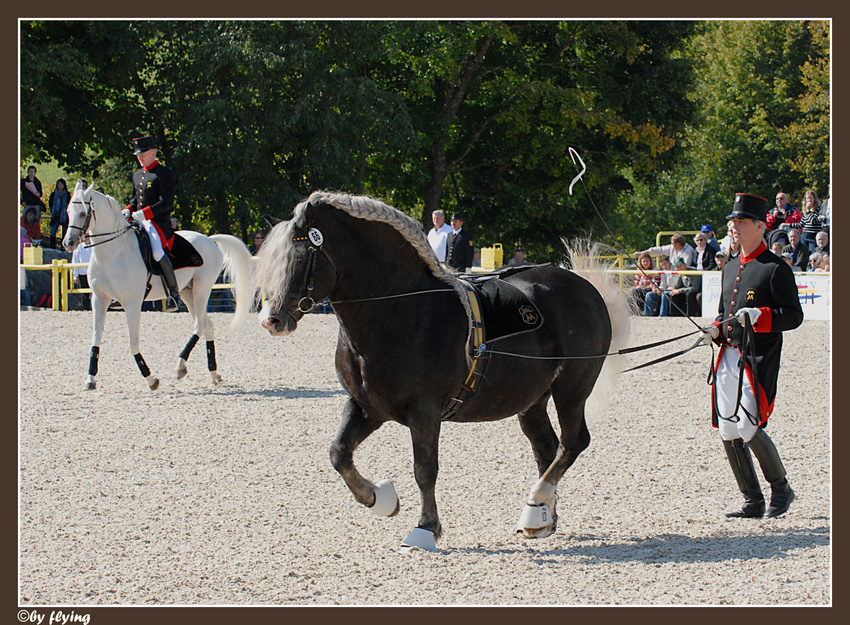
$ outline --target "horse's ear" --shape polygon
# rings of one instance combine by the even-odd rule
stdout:
[[[280,219],[268,214],[264,214],[262,217],[269,225],[273,227],[279,223],[283,221],[284,220]]]
[[[87,183],[85,179],[79,178],[76,184],[74,189],[74,193],[85,190]]]

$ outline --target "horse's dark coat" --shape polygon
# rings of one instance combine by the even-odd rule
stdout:
[[[467,372],[468,319],[457,293],[436,277],[410,244],[389,224],[356,218],[331,205],[320,204],[307,207],[292,236],[303,237],[308,228],[317,228],[323,235],[324,254],[315,253],[313,300],[330,297],[340,324],[335,363],[340,381],[350,396],[343,411],[343,421],[330,451],[332,463],[360,503],[369,506],[375,501],[374,484],[360,475],[353,463],[353,453],[359,444],[386,421],[396,421],[409,427],[413,444],[415,476],[423,500],[419,526],[441,535],[434,492],[438,469],[438,444],[443,407],[458,392]],[[538,360],[493,354],[479,392],[460,407],[453,421],[469,422],[498,420],[518,414],[522,430],[531,442],[540,474],[554,486],[590,440],[583,408],[599,374],[613,334],[605,301],[595,287],[573,272],[554,266],[537,266],[502,278],[534,303],[544,320],[538,329],[499,340],[499,351],[538,357],[589,357],[585,359]],[[302,313],[293,312],[304,293],[306,262],[301,261],[295,270],[284,305],[291,310],[274,311],[275,325],[292,329]],[[554,400],[562,432],[559,441],[547,416],[546,405],[550,396]],[[356,302],[348,301],[422,291],[430,292],[398,298]],[[313,245],[306,240],[295,245]]]

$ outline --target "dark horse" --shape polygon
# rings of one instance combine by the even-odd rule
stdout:
[[[579,255],[573,253],[573,271],[553,266],[534,266],[499,278],[528,302],[526,322],[539,320],[533,330],[512,333],[473,351],[474,309],[459,278],[440,266],[417,221],[370,197],[316,192],[295,208],[293,218],[276,224],[258,255],[256,281],[265,290],[266,302],[260,314],[260,324],[274,335],[288,335],[314,303],[329,297],[340,325],[336,355],[337,374],[349,397],[344,407],[342,424],[330,450],[331,461],[359,503],[386,517],[399,511],[399,500],[389,479],[374,483],[360,475],[353,462],[354,449],[390,419],[409,427],[412,439],[415,478],[421,493],[421,518],[402,546],[434,550],[441,531],[435,496],[440,428],[444,420],[459,422],[493,421],[517,415],[522,430],[531,443],[540,475],[521,514],[517,532],[529,538],[546,536],[555,530],[555,486],[590,441],[584,410],[610,349],[623,346],[628,329],[628,312],[624,300],[594,255],[587,263],[586,279],[576,274]],[[561,429],[560,441],[550,422],[546,405],[553,398]],[[617,374],[610,357],[601,380],[609,384]],[[484,373],[472,393],[470,370]]]

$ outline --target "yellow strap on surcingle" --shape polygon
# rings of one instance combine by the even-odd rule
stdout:
[[[473,318],[471,339],[472,337],[473,361],[469,373],[463,385],[465,389],[474,392],[477,380],[474,376],[480,357],[477,355],[479,347],[484,343],[485,335],[483,318],[477,293],[470,283],[464,280],[459,279],[469,300]]]

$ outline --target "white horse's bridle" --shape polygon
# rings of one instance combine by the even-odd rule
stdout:
[[[101,237],[110,236],[111,238],[94,243],[89,244],[85,247],[92,247],[109,242],[127,233],[132,227],[128,225],[120,230],[104,233],[93,233],[88,231],[93,216],[96,222],[96,214],[93,208],[94,204],[93,200],[86,201],[82,200],[73,200],[69,203],[76,204],[84,204],[87,208],[86,217],[82,227],[74,225],[69,225],[68,228],[79,230],[83,233],[88,233],[90,237]]]

